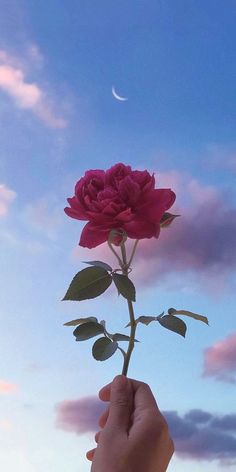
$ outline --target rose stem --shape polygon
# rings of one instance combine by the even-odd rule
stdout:
[[[134,244],[130,259],[128,263],[128,266],[129,268],[133,260],[136,250],[139,240],[138,239],[134,242],[136,243]]]
[[[118,260],[120,266],[122,267],[123,263],[119,256],[114,249],[112,245],[113,244],[109,242],[111,241],[108,241],[108,245],[111,250]]]
[[[134,343],[136,327],[134,311],[132,302],[131,300],[127,300],[128,307],[130,318],[131,327],[130,338],[128,349],[125,357],[122,371],[122,375],[128,376],[127,375],[128,369],[131,356],[134,346]],[[125,245],[123,242],[120,247],[121,247],[121,250],[123,262],[122,270],[124,275],[128,275],[128,271],[129,265],[127,265],[127,258]]]

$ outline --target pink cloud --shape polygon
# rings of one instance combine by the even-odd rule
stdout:
[[[0,88],[4,91],[14,99],[17,106],[21,108],[33,108],[37,105],[40,100],[42,96],[42,92],[36,84],[31,84],[26,82],[23,72],[20,70],[7,65],[0,65]]]
[[[203,377],[212,377],[219,381],[230,383],[236,383],[236,333],[233,333],[223,340],[216,343],[212,346],[206,349],[204,353],[204,368]]]
[[[18,389],[18,386],[16,384],[10,383],[4,380],[0,380],[0,394],[4,395],[8,395],[16,393]]]
[[[149,285],[156,281],[157,269],[162,281],[172,278],[172,283],[179,286],[180,280],[183,285],[183,280],[186,275],[193,285],[200,285],[204,289],[219,294],[225,290],[227,286],[231,287],[231,280],[236,268],[235,236],[236,232],[236,209],[225,195],[212,186],[206,186],[186,175],[182,176],[182,182],[179,172],[170,173],[170,182],[174,183],[172,187],[177,193],[177,202],[171,212],[182,215],[168,228],[162,230],[158,241],[154,239],[141,241],[134,264],[134,276],[139,283]],[[168,186],[168,175],[160,175],[160,182],[163,187]],[[178,275],[181,274],[181,280]]]
[[[64,430],[70,432],[74,432],[77,434],[83,434],[87,432],[93,432],[98,426],[98,419],[101,414],[105,409],[104,404],[95,397],[86,397],[76,400],[66,400],[56,405],[56,427]]]
[[[65,128],[67,124],[66,120],[57,116],[49,99],[43,90],[38,84],[30,82],[26,79],[25,74],[22,68],[20,68],[19,64],[14,64],[14,60],[4,51],[0,51],[0,89],[8,95],[15,103],[16,107],[27,110],[30,110],[44,122],[48,126],[52,128]],[[35,55],[40,53],[34,46],[30,53]]]
[[[0,184],[0,217],[3,216],[5,216],[8,212],[10,206],[13,201],[16,197],[16,192],[12,190],[4,184]]]

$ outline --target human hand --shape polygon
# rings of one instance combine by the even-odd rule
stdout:
[[[115,377],[112,383],[102,388],[99,393],[100,399],[104,401],[110,401],[109,407],[101,416],[98,423],[102,430],[95,434],[95,440],[98,445],[95,449],[88,451],[86,455],[88,459],[92,461],[91,472],[165,472],[167,468],[174,451],[173,442],[169,435],[167,423],[159,410],[150,388],[147,384],[120,375]]]

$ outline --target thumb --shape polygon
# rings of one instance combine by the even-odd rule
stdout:
[[[127,431],[129,427],[130,423],[130,418],[132,413],[133,407],[133,391],[131,383],[124,375],[119,375],[114,378],[111,386],[110,405],[109,410],[109,414],[106,426],[109,428],[118,429],[122,431]]]

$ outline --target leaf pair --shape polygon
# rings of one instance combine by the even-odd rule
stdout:
[[[92,348],[92,352],[93,356],[96,360],[103,361],[107,359],[113,355],[117,349],[118,345],[117,341],[114,341],[105,336],[103,336],[97,340],[94,344]],[[76,338],[76,341],[82,341],[87,340],[100,334],[105,334],[105,328],[102,324],[92,321],[81,323],[80,322],[80,326],[77,326],[73,333]]]
[[[114,354],[118,347],[118,342],[111,340],[107,337],[103,336],[96,341],[95,342],[92,348],[92,352],[93,356],[96,360],[103,361],[110,357]],[[76,338],[76,341],[82,341],[87,340],[100,334],[104,334],[105,330],[104,326],[97,322],[89,321],[90,322],[85,322],[81,324],[75,329],[73,333]]]
[[[208,324],[208,319],[204,316],[185,310],[177,310],[171,307],[168,311],[168,315],[164,315],[164,312],[157,316],[141,316],[135,320],[135,324],[139,323],[139,322],[143,324],[148,325],[153,321],[157,321],[164,327],[184,337],[186,333],[187,327],[184,321],[176,316],[176,314],[183,315],[193,318],[193,319],[201,321]],[[127,327],[131,325],[129,322],[126,326]]]
[[[88,264],[92,265],[92,267],[85,268],[76,274],[71,283],[63,299],[64,300],[80,301],[97,297],[106,291],[113,281],[117,287],[118,293],[128,300],[135,301],[135,288],[132,282],[127,275],[119,274],[115,272],[111,272],[112,268],[107,264],[100,261],[89,261]]]
[[[77,326],[73,333],[76,338],[76,341],[84,341],[96,336],[103,334],[104,336],[98,339],[94,344],[92,349],[93,357],[97,360],[105,360],[112,356],[118,347],[122,351],[119,347],[117,341],[129,341],[130,337],[126,335],[119,333],[112,334],[108,333],[105,327],[105,321],[102,321],[99,323],[96,317],[87,317],[85,318],[79,318],[68,322],[63,325],[66,326]],[[134,342],[140,342],[135,339]]]

